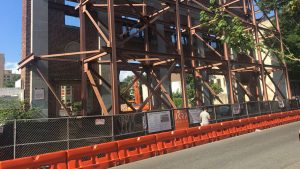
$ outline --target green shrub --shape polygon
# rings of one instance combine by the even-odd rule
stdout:
[[[0,98],[0,123],[6,123],[4,122],[8,120],[21,119],[30,119],[39,117],[40,113],[41,115],[41,110],[38,108],[31,108],[27,110],[25,109],[26,102],[21,101],[17,99],[9,98]]]

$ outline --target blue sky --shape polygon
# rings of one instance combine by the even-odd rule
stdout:
[[[16,70],[17,64],[20,60],[21,54],[21,42],[22,20],[22,0],[13,0],[11,1],[5,1],[5,6],[4,4],[0,5],[0,53],[3,53],[5,56],[5,63],[6,69]]]

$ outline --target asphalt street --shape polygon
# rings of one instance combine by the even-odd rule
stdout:
[[[300,145],[299,136],[300,122],[295,122],[293,123],[284,125],[239,136],[199,146],[164,155],[115,167],[114,169],[300,169]]]

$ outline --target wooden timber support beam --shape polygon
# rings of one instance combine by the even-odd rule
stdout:
[[[269,78],[277,90],[280,94],[282,98],[286,99],[286,98],[279,87],[276,85],[276,83],[270,75],[270,73],[267,73],[269,72],[265,69],[264,69],[266,73],[266,74]]]
[[[27,66],[35,60],[36,56],[35,57],[32,53],[31,55],[22,60],[18,63],[19,67],[18,65],[18,69],[21,69]]]
[[[193,34],[201,41],[210,49],[216,54],[218,54],[216,55],[222,59],[223,58],[221,54],[208,44],[209,43],[205,41],[199,34],[195,33]]]
[[[281,82],[283,79],[284,71],[282,71],[279,81],[275,84],[279,87],[280,87]],[[273,98],[272,100],[275,100],[275,94]]]
[[[160,94],[155,91],[159,88],[156,89],[154,87],[153,89],[150,83],[142,77],[141,73],[139,73],[135,70],[131,70],[134,74],[135,76],[141,80],[141,82],[147,86],[148,90],[150,90],[148,97],[142,104],[138,110],[139,111],[141,111],[147,103],[151,98],[153,94],[156,95],[157,99],[158,99],[169,108],[171,108],[169,104],[166,100],[162,98]],[[126,64],[127,63],[125,59],[120,56],[121,59],[124,64]],[[173,64],[176,63],[175,61]],[[159,85],[157,86],[159,87]]]
[[[86,11],[86,5],[82,6],[84,7],[83,12],[87,15],[89,19],[92,23],[96,29],[98,33],[108,46],[109,42],[107,35],[102,31],[102,30],[94,19],[91,15],[87,9]]]
[[[103,115],[109,115],[108,111],[106,107],[100,92],[94,79],[90,70],[86,70],[86,73],[91,85],[91,86],[93,89],[99,104],[100,104],[101,107],[103,112]]]
[[[82,62],[81,67],[81,84],[80,88],[81,88],[80,92],[81,92],[80,94],[82,106],[82,113],[84,116],[87,115],[87,100],[88,96],[87,81],[87,77],[85,72],[83,71],[86,70],[86,66],[88,65],[83,63],[86,58],[86,53],[84,53],[84,51],[86,51],[86,17],[84,14],[84,10],[85,6],[80,6],[79,10],[80,26],[79,32],[80,34],[80,52],[83,52],[81,55],[80,53],[80,61]],[[80,0],[81,4],[83,1],[84,0]]]
[[[277,93],[279,93],[275,91],[267,84],[266,83],[267,88],[271,90],[270,91],[274,94],[274,96],[272,100],[275,100],[275,97],[279,97]],[[261,80],[261,77],[258,78]]]
[[[220,98],[219,97],[210,86],[206,81],[205,82],[202,76],[200,71],[199,73],[198,76],[198,78],[200,78],[204,85],[213,96],[215,98],[222,104],[224,104]],[[199,71],[197,70],[196,70],[194,71]]]
[[[108,81],[107,81],[92,68],[90,68],[91,73],[99,79],[110,89],[111,89],[111,86]],[[133,111],[137,111],[136,110],[133,106],[133,105],[128,102],[122,95],[121,93],[120,98],[120,99],[124,101]]]
[[[42,58],[46,58],[59,57],[63,57],[70,56],[70,57],[82,55],[93,54],[101,53],[103,51],[97,50],[93,50],[89,51],[83,51],[77,52],[63,53],[55,54],[41,55],[38,57]]]
[[[242,84],[236,77],[232,76],[232,77],[237,83],[244,92],[249,98],[254,99],[254,97],[250,91],[245,88]]]
[[[157,20],[167,11],[169,11],[167,10],[171,8],[168,6],[159,11],[151,15],[149,15],[150,18],[145,25],[138,29],[138,31],[136,31],[136,32],[132,34],[121,42],[122,43],[118,44],[122,46],[136,35],[143,31],[144,29],[148,28],[150,24],[151,24]]]
[[[180,56],[180,67],[181,87],[182,98],[183,108],[187,108],[188,106],[188,100],[186,90],[186,83],[185,66],[185,58],[184,53],[182,47],[182,43],[181,36],[182,38],[181,31],[181,26],[180,13],[180,9],[179,4],[180,6],[180,1],[178,0],[176,0],[175,12],[176,16],[176,29],[177,47],[177,51]]]
[[[64,109],[67,113],[70,118],[72,115],[70,111],[66,106],[60,99],[56,92],[55,91],[54,87],[53,87],[41,71],[36,64],[35,66],[34,64],[33,69],[34,67],[36,71],[48,87],[53,95],[54,95],[55,98]]]
[[[287,98],[290,99],[292,98],[292,96],[290,84],[288,72],[286,63],[283,59],[284,71],[285,75],[285,79],[287,94]],[[279,35],[280,45],[281,52],[284,53],[284,45],[282,36],[280,26],[278,13],[278,9],[275,9],[274,14],[275,12],[276,27],[278,31]]]
[[[114,115],[117,114],[119,114],[120,110],[119,97],[119,89],[118,84],[119,86],[118,77],[117,57],[117,50],[116,48],[117,44],[116,40],[115,21],[114,4],[114,0],[108,0],[107,2],[108,6],[107,11],[108,15],[108,19],[109,37],[109,43],[108,47],[112,48],[111,49],[111,62],[110,66],[111,80],[111,93],[112,99],[111,97],[112,103],[112,110]]]
[[[171,66],[166,74],[159,80],[157,85],[153,88],[153,91],[151,91],[150,95],[146,98],[144,102],[143,102],[138,110],[139,111],[141,111],[143,108],[151,98],[154,93],[161,87],[163,83],[172,72],[177,63],[175,61]],[[140,79],[142,79],[141,77]],[[160,95],[159,97],[161,97]]]
[[[162,93],[167,99],[171,105],[173,109],[177,109],[177,108],[171,97],[168,93],[164,86],[162,84],[160,87],[162,91]],[[159,81],[157,76],[154,71],[152,71],[149,73],[153,76],[157,83],[161,82]]]
[[[107,55],[108,53],[107,52],[103,52],[101,53],[96,55],[88,58],[84,59],[84,63],[93,62],[91,61],[97,60],[102,57]]]

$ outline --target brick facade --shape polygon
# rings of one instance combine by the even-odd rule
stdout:
[[[67,12],[63,9],[65,9],[64,0],[48,0],[48,54],[61,53],[79,51],[80,37],[80,31],[78,27],[71,26],[65,25],[65,15],[68,14],[68,15],[72,14],[78,17],[78,11],[70,11],[69,9],[74,9],[69,7]],[[76,96],[74,97],[80,97],[80,91],[78,91],[80,86],[81,76],[81,66],[79,63],[67,62],[62,62],[48,61],[48,78],[50,82],[56,90],[56,93],[59,94],[60,89],[60,85],[71,85],[75,86],[73,90]],[[31,43],[30,41],[31,37],[31,0],[22,0],[22,59],[23,59],[30,55]],[[92,25],[87,22],[86,29],[89,30],[86,36],[87,43],[86,50],[94,50],[98,48],[98,40],[97,34]],[[30,70],[25,68],[21,70],[22,86],[25,90],[24,96],[26,100],[30,100]],[[48,117],[54,117],[58,116],[59,105],[55,98],[53,94],[49,90],[48,97],[49,97],[48,104]],[[73,57],[79,57],[78,55]]]
[[[31,1],[29,0],[22,0],[22,41],[21,48],[22,46],[21,53],[22,51],[21,58],[22,59],[23,59],[27,57],[30,53],[31,43],[30,41],[31,37]],[[26,68],[23,68],[21,71],[21,86],[24,90],[24,98],[25,100],[29,100],[30,96],[30,70]]]

